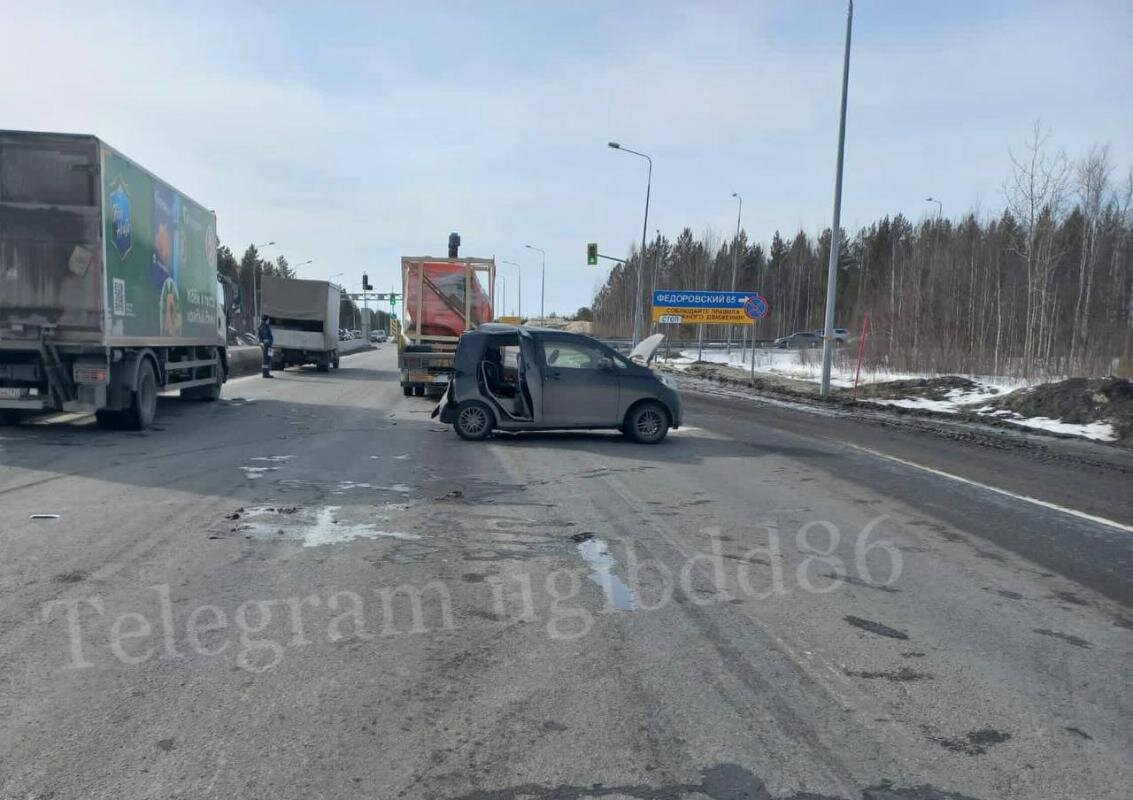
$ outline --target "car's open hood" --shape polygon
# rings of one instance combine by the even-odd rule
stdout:
[[[664,334],[659,333],[650,336],[641,341],[629,354],[629,358],[632,362],[643,365],[648,365],[664,338]]]

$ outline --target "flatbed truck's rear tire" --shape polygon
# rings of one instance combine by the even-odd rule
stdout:
[[[424,385],[420,384],[413,384],[413,392],[414,396],[421,397],[425,395],[425,389]]]
[[[20,411],[9,409],[0,409],[0,427],[12,427],[20,425],[24,416]]]
[[[413,387],[409,384],[402,384],[403,395],[407,397],[412,396],[413,392]]]

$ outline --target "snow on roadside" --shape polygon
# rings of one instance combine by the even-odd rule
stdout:
[[[864,398],[867,402],[904,408],[935,411],[945,413],[957,413],[970,410],[972,405],[986,403],[993,398],[1001,397],[1004,393],[996,387],[977,382],[978,389],[970,391],[955,389],[949,391],[944,399],[938,400],[918,397],[900,398]]]
[[[987,406],[982,408],[974,409],[975,413],[1010,422],[1021,426],[1100,441],[1111,442],[1116,441],[1120,438],[1111,423],[1101,421],[1082,424],[1065,422],[1047,417],[1026,417],[1014,411]]]
[[[818,383],[821,379],[821,349],[808,350],[769,348],[760,348],[755,351],[755,372]],[[858,385],[887,381],[941,378],[941,373],[921,372],[903,372],[884,369],[862,368]],[[737,346],[730,355],[724,350],[704,350],[702,362],[718,364],[746,371],[751,370],[751,351],[747,350],[743,359]],[[1026,381],[1000,376],[970,376],[975,381],[988,387],[988,396],[1000,395],[1031,385]],[[840,363],[842,359],[836,359],[832,369],[831,385],[849,389],[854,383],[854,364]],[[657,361],[679,370],[697,362],[695,348],[685,348],[666,361],[661,350]],[[980,402],[981,394],[961,403]]]
[[[1117,442],[1120,437],[1111,423],[1102,421],[1087,423],[1070,423],[1047,417],[1027,417],[1014,411],[989,405],[990,401],[1036,384],[1002,376],[967,376],[976,384],[972,389],[951,389],[941,400],[922,397],[903,397],[895,398],[873,397],[861,398],[866,402],[877,405],[953,414],[970,413],[1012,423],[1029,428],[1105,442]],[[755,372],[817,383],[821,375],[820,351],[762,349],[755,352]],[[860,385],[882,382],[939,378],[944,376],[930,373],[907,373],[862,369]],[[746,371],[751,369],[751,351],[743,361],[738,347],[730,354],[720,350],[705,350],[702,362],[727,366]],[[661,362],[680,371],[697,362],[695,349],[686,349],[676,356]],[[832,385],[846,389],[853,385],[854,371],[841,368],[836,364],[832,373]]]

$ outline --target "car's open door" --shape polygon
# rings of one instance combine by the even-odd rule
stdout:
[[[534,423],[539,423],[543,420],[542,377],[538,356],[536,344],[530,333],[520,328],[519,339],[522,358],[521,363],[520,389],[531,411],[531,418]]]

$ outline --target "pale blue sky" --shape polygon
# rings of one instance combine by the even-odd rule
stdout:
[[[584,266],[587,240],[618,256],[640,239],[645,163],[605,147],[610,138],[651,154],[656,162],[649,228],[673,236],[685,225],[730,236],[735,224],[734,190],[744,195],[744,228],[764,242],[774,229],[818,231],[829,224],[844,16],[843,2],[629,3],[335,3],[24,3],[5,6],[5,48],[0,55],[0,127],[95,133],[217,212],[220,239],[240,252],[248,242],[275,240],[292,262],[315,259],[301,274],[321,278],[341,271],[355,290],[364,270],[381,289],[397,281],[400,255],[443,255],[448,232],[461,232],[464,253],[524,263],[524,312],[538,310],[538,256],[522,247],[528,241],[548,250],[547,310],[570,311],[588,302],[604,271]],[[1036,116],[1052,128],[1054,143],[1076,156],[1093,143],[1109,141],[1122,171],[1132,162],[1133,2],[884,2],[861,0],[856,4],[843,219],[850,230],[886,213],[927,214],[926,195],[942,197],[945,215],[1000,208],[1009,147],[1019,148]],[[514,269],[505,266],[510,292],[515,292]]]

